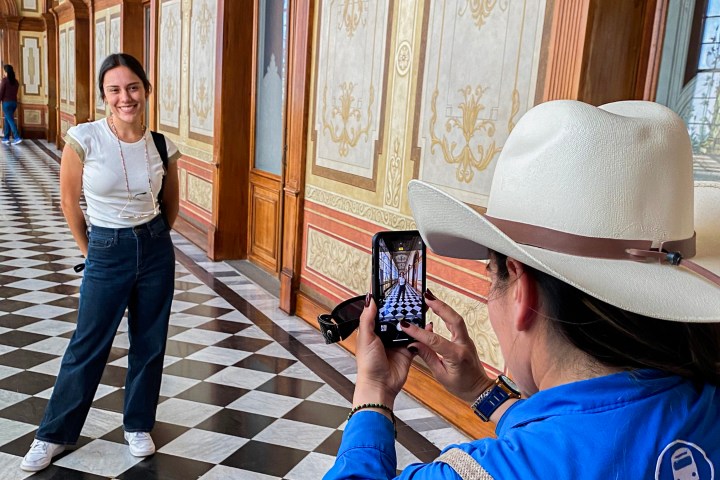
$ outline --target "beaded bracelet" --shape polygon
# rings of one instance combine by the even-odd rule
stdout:
[[[354,414],[360,410],[370,408],[375,408],[387,411],[390,415],[393,424],[394,430],[395,438],[397,438],[397,432],[396,419],[393,412],[391,408],[383,404],[377,403],[364,403],[356,406],[352,408],[348,415],[347,420],[349,421]]]

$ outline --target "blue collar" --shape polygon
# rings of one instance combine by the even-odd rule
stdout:
[[[674,388],[680,384],[688,381],[676,375],[658,370],[647,369],[623,372],[562,385],[541,391],[527,399],[516,402],[506,413],[498,424],[496,433],[499,437],[510,429],[522,426],[532,422],[543,420],[550,417],[575,413],[590,413],[614,409]],[[617,392],[611,396],[609,392]]]

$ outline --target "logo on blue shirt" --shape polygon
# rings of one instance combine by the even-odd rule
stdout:
[[[688,442],[680,440],[676,440],[668,445],[667,445],[659,457],[657,462],[655,480],[714,480],[714,467],[704,451],[698,445]]]

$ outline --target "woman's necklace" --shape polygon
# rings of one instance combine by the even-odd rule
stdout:
[[[108,121],[112,131],[116,138],[117,142],[123,171],[125,180],[126,190],[128,200],[128,204],[131,202],[133,197],[130,191],[126,164],[120,139],[112,115],[110,115]],[[153,193],[151,178],[149,156],[147,147],[146,128],[143,124],[142,131],[142,137],[144,145],[144,151],[150,196],[151,196],[153,205],[153,212],[157,212],[157,204],[154,192]]]

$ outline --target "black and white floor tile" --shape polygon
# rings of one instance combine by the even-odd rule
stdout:
[[[0,480],[33,479],[249,479],[319,479],[334,461],[349,407],[356,370],[353,357],[337,345],[326,345],[321,334],[308,324],[279,310],[277,299],[224,262],[210,262],[200,249],[173,232],[178,262],[163,381],[154,432],[157,454],[142,460],[130,455],[122,435],[122,406],[128,342],[126,322],[122,323],[78,445],[60,455],[49,469],[33,475],[19,470],[20,461],[30,444],[53,387],[63,353],[74,330],[81,277],[71,267],[82,261],[60,211],[58,181],[59,153],[47,142],[27,141],[18,146],[2,146],[0,153]],[[395,407],[400,422],[397,448],[400,468],[414,461],[431,461],[443,446],[467,438],[407,395],[402,394]]]

